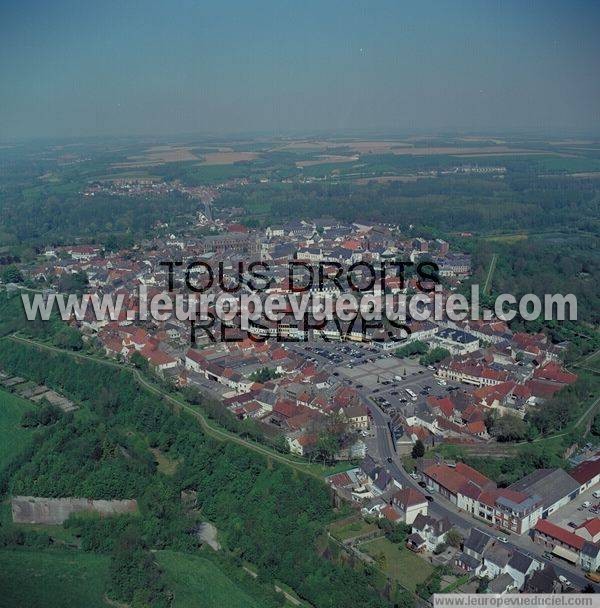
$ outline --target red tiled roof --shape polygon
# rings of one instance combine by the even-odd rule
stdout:
[[[446,418],[450,418],[454,411],[454,405],[451,400],[447,397],[439,398],[433,396],[429,396],[427,400],[428,405],[439,408],[442,413]]]
[[[286,418],[290,418],[300,412],[300,408],[294,403],[287,400],[281,399],[276,402],[272,412],[278,414]]]
[[[474,422],[469,422],[467,425],[467,429],[470,433],[475,434],[482,434],[486,433],[487,430],[485,425],[483,421],[476,421]]]
[[[343,472],[334,475],[328,478],[327,482],[336,487],[344,487],[352,485],[352,481],[347,473]]]
[[[427,504],[427,501],[422,493],[412,488],[405,488],[393,494],[392,500],[404,509],[408,507],[424,504]]]
[[[453,494],[457,494],[461,488],[468,480],[455,469],[447,466],[448,465],[432,465],[425,469],[424,473],[429,477],[438,483]]]
[[[564,384],[572,384],[577,380],[578,376],[564,369],[557,363],[552,362],[534,371],[534,377]]]
[[[165,353],[157,349],[155,350],[149,350],[143,347],[141,353],[152,365],[157,366],[169,364],[176,362],[177,361]]]
[[[582,463],[569,472],[571,476],[582,485],[588,482],[595,477],[600,474],[600,453],[598,453],[593,460],[589,460]]]
[[[555,394],[563,388],[563,385],[545,380],[541,379],[531,379],[524,384],[533,396],[545,399],[551,398]]]
[[[536,522],[535,530],[574,548],[580,551],[586,541],[581,537],[563,528],[548,521],[548,520],[541,519]]]
[[[507,499],[516,504],[520,504],[529,498],[529,496],[521,492],[514,491],[507,488],[501,488],[497,489],[490,489],[482,492],[478,500],[491,507],[495,507],[498,499],[502,497]]]
[[[593,537],[600,533],[600,518],[590,518],[579,526],[576,530],[585,529],[590,533],[590,535]]]
[[[192,349],[189,349],[186,354],[186,357],[197,363],[201,364],[205,364],[206,362],[205,358],[204,357],[201,353],[196,350]]]
[[[401,519],[401,515],[390,505],[386,505],[381,511],[382,515],[388,520],[393,522],[397,521]]]
[[[478,486],[483,488],[485,486],[493,482],[488,478],[484,475],[475,469],[461,462],[456,462],[456,472],[460,474],[468,480],[474,483]]]

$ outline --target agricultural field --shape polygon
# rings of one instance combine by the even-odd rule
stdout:
[[[4,464],[11,456],[26,446],[31,439],[33,431],[29,429],[22,428],[19,423],[22,415],[26,411],[35,408],[31,403],[4,390],[0,390],[0,466]]]
[[[104,598],[107,586],[109,561],[108,557],[73,551],[13,549],[0,549],[0,608],[13,608],[17,606],[32,608],[72,608],[76,606],[84,606],[88,608],[104,608],[109,605]]]
[[[359,549],[373,558],[380,569],[387,574],[390,578],[411,591],[415,591],[417,585],[425,581],[434,570],[431,565],[402,545],[395,544],[383,537],[360,544]]]
[[[220,151],[222,152],[213,152],[204,154],[201,164],[204,165],[230,165],[239,162],[245,162],[254,160],[258,157],[258,153],[250,152]]]
[[[178,553],[170,551],[159,551],[156,555],[159,563],[165,572],[165,581],[174,594],[172,608],[195,608],[201,604],[204,608],[221,608],[225,605],[229,608],[260,608],[260,604],[237,585],[212,562],[200,556]]]

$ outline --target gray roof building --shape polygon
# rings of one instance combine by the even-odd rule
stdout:
[[[576,496],[579,492],[579,484],[570,475],[560,468],[554,469],[540,469],[533,472],[517,482],[511,485],[509,489],[524,493],[531,496],[536,495],[541,498],[543,507],[543,513],[546,514],[551,511],[553,506],[557,505],[562,501],[567,502]]]

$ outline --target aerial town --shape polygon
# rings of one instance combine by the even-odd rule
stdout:
[[[379,339],[378,331],[343,331],[331,324],[318,330],[296,324],[290,314],[277,323],[258,326],[249,334],[226,326],[235,339],[219,340],[199,331],[191,344],[189,321],[134,320],[123,311],[118,321],[97,320],[89,309],[84,319],[70,319],[89,347],[125,365],[141,365],[165,383],[200,394],[233,419],[248,421],[283,452],[308,461],[324,459],[342,468],[325,479],[334,493],[369,525],[381,519],[410,528],[405,547],[427,562],[445,565],[470,580],[485,580],[489,593],[578,591],[588,583],[583,574],[600,568],[600,453],[588,448],[574,457],[574,468],[568,472],[560,468],[539,469],[503,488],[471,466],[431,449],[454,446],[491,455],[502,446],[490,430],[490,420],[521,419],[578,379],[561,365],[562,344],[553,344],[545,334],[513,333],[506,322],[494,316],[487,321],[406,321],[409,329],[401,343]],[[219,187],[184,192],[199,200],[195,226],[138,243],[129,249],[111,252],[90,244],[48,248],[27,271],[28,279],[42,286],[45,296],[58,290],[65,275],[86,276],[87,291],[124,296],[129,308],[136,311],[135,289],[144,284],[150,295],[163,291],[167,278],[164,259],[223,266],[226,279],[233,280],[238,262],[253,260],[268,262],[272,292],[291,294],[287,265],[292,260],[323,264],[325,271],[364,262],[376,266],[390,260],[433,261],[438,267],[444,297],[456,292],[471,275],[471,256],[451,249],[446,241],[402,233],[397,226],[373,223],[347,224],[327,218],[294,221],[257,230],[231,218],[231,212],[214,206]],[[125,181],[110,187],[120,194],[145,189],[164,193],[179,186]],[[418,290],[417,276],[388,278],[385,291],[394,294]],[[347,550],[368,561],[360,534],[344,541]],[[3,373],[2,385],[19,393],[19,380]],[[85,194],[91,196],[104,185],[95,184]],[[342,293],[338,287],[327,294],[334,299]],[[42,393],[28,388],[24,398]]]
[[[0,608],[600,608],[600,1],[396,2],[168,1],[4,2],[0,11],[0,371]]]

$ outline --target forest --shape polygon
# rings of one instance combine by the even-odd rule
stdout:
[[[35,348],[5,340],[0,351],[1,368],[47,384],[86,406],[76,416],[64,416],[38,433],[31,447],[16,455],[0,473],[0,489],[3,494],[81,495],[91,497],[138,498],[141,516],[98,520],[88,518],[68,524],[77,527],[85,549],[111,555],[113,598],[128,602],[141,593],[152,606],[168,606],[168,590],[163,587],[160,572],[146,566],[149,549],[197,550],[198,541],[192,532],[196,518],[212,522],[219,531],[219,537],[234,564],[250,563],[258,568],[262,580],[284,582],[318,608],[348,605],[367,608],[388,605],[369,584],[368,573],[328,559],[317,547],[323,537],[325,525],[334,518],[329,491],[320,480],[297,474],[233,444],[217,442],[203,435],[195,420],[184,413],[174,414],[166,404],[134,383],[129,372],[89,361],[76,361],[64,355],[42,353]],[[152,447],[180,464],[172,476],[159,473],[149,451],[143,447]],[[194,497],[192,512],[188,511],[181,499],[182,491]]]

